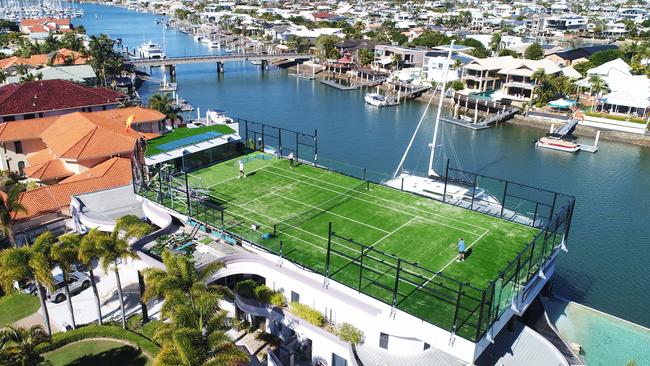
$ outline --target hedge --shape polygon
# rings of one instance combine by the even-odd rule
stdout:
[[[599,112],[595,112],[585,111],[584,114],[588,116],[609,119],[619,121],[636,123],[639,124],[645,124],[647,121],[637,117],[610,114]]]
[[[269,287],[263,284],[259,284],[253,280],[249,279],[238,282],[235,287],[238,294],[243,297],[257,300],[258,301],[276,306],[282,307],[286,305],[286,300],[281,292],[273,290]]]
[[[325,318],[323,314],[317,310],[310,307],[310,306],[295,302],[292,302],[290,311],[295,315],[303,319],[316,326],[321,327],[325,326]]]
[[[150,357],[155,357],[160,351],[160,347],[152,341],[139,334],[119,327],[111,326],[88,325],[71,331],[55,333],[52,337],[51,342],[42,344],[37,347],[37,352],[42,353],[52,351],[71,343],[83,340],[95,338],[110,338],[118,340],[122,340],[136,345]]]

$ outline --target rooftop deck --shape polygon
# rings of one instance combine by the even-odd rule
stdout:
[[[161,188],[151,179],[150,187],[141,194],[198,221],[215,230],[223,230],[231,236],[244,240],[383,302],[470,340],[478,339],[503,309],[509,307],[513,295],[532,277],[559,243],[557,235],[545,235],[537,228],[519,224],[306,164],[291,167],[288,160],[256,152],[188,173],[189,188],[185,188],[183,174],[161,178]],[[469,253],[465,262],[457,262],[457,241],[463,237]],[[244,162],[246,177],[238,178],[240,160]]]

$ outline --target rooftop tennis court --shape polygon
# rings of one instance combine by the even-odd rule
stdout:
[[[455,294],[460,283],[468,283],[479,289],[484,289],[535,236],[540,230],[503,220],[304,164],[292,168],[288,162],[259,152],[191,172],[188,177],[190,186],[206,190],[225,210],[225,229],[320,273],[329,273],[330,278],[447,329],[451,329],[455,308]],[[464,263],[457,262],[457,241],[462,237],[471,252]],[[467,327],[466,334],[461,326],[457,333],[471,340],[475,328]],[[247,177],[239,178],[238,160],[243,160]],[[423,288],[436,284],[434,295],[422,293]],[[331,246],[329,271],[327,267],[328,238]],[[475,306],[468,304],[466,310],[470,318]],[[194,217],[205,222],[211,221],[195,212]],[[462,291],[471,292],[470,285]],[[329,222],[334,233],[330,236]],[[394,287],[398,296],[391,294]]]
[[[181,148],[190,145],[217,138],[223,135],[231,134],[236,131],[226,125],[213,125],[194,128],[179,128],[175,129],[170,132],[155,138],[148,141],[145,155],[150,156]]]

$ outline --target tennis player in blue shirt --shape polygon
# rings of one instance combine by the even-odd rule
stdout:
[[[458,261],[464,262],[465,258],[465,243],[463,238],[460,238],[457,245],[458,249]]]

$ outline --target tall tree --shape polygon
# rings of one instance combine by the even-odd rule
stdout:
[[[137,255],[131,250],[129,241],[145,236],[151,229],[149,225],[143,222],[134,215],[129,215],[121,217],[117,221],[115,227],[110,235],[107,235],[108,240],[103,241],[101,251],[100,264],[105,271],[111,269],[114,271],[120,304],[122,319],[122,326],[126,330],[126,316],[123,293],[120,277],[118,264],[121,260],[125,260],[129,258],[137,258]]]
[[[51,339],[39,324],[28,329],[19,327],[10,326],[6,326],[0,330],[0,355],[1,353],[0,361],[5,361],[7,365],[36,366],[40,364],[44,359],[36,349],[39,344],[44,343]]]
[[[14,247],[17,245],[13,229],[15,220],[15,215],[19,213],[27,214],[27,211],[20,201],[20,196],[22,192],[22,189],[20,185],[13,185],[7,194],[0,193],[0,224],[5,235]]]
[[[174,129],[174,123],[178,120],[182,121],[183,119],[181,113],[180,108],[174,105],[174,101],[169,94],[163,93],[158,93],[160,94],[155,94],[150,97],[148,103],[149,108],[154,109],[165,115],[167,121],[168,119],[171,123]]]
[[[232,365],[249,362],[248,356],[236,347],[224,332],[228,325],[226,313],[217,307],[222,296],[223,288],[216,286],[208,286],[205,281],[224,265],[218,261],[200,271],[196,270],[193,261],[183,256],[175,256],[165,251],[162,258],[167,270],[150,269],[145,272],[145,280],[147,284],[145,299],[161,298],[165,299],[161,313],[166,322],[157,329],[154,339],[162,344],[162,349],[155,361],[156,366],[179,365],[187,366],[220,365]]]
[[[535,60],[539,60],[543,58],[544,56],[544,52],[541,46],[538,42],[536,42],[527,47],[524,53],[524,58],[526,59]]]
[[[375,55],[373,51],[369,49],[365,48],[362,48],[358,50],[358,58],[359,62],[362,66],[366,66],[370,64],[374,61]]]
[[[489,46],[494,56],[498,55],[500,47],[501,47],[502,36],[501,32],[497,32],[492,35],[489,45]]]
[[[88,268],[91,285],[95,299],[96,310],[97,314],[97,321],[99,325],[103,324],[101,307],[101,303],[95,280],[93,268],[95,262],[98,262],[101,254],[102,243],[108,238],[105,234],[96,229],[92,229],[89,233],[82,238],[79,246],[78,257],[79,262]]]
[[[535,82],[535,83],[531,92],[531,100],[530,104],[533,104],[535,100],[535,94],[542,81],[545,77],[545,72],[543,68],[538,68],[531,76],[531,80],[532,78]]]
[[[51,232],[49,238],[52,242],[51,256],[55,264],[58,265],[62,272],[64,283],[64,287],[72,329],[76,329],[76,324],[73,305],[69,287],[69,276],[73,269],[73,265],[78,262],[78,253],[81,237],[77,234],[72,234],[61,237],[59,242],[55,244],[56,238]]]
[[[32,280],[36,286],[36,291],[39,298],[47,332],[50,336],[52,333],[49,314],[45,297],[45,291],[44,286],[53,286],[52,272],[52,267],[47,248],[43,246],[39,236],[32,247],[25,246],[16,248],[12,248],[0,251],[0,284],[6,293],[13,290],[13,285],[14,281]]]

